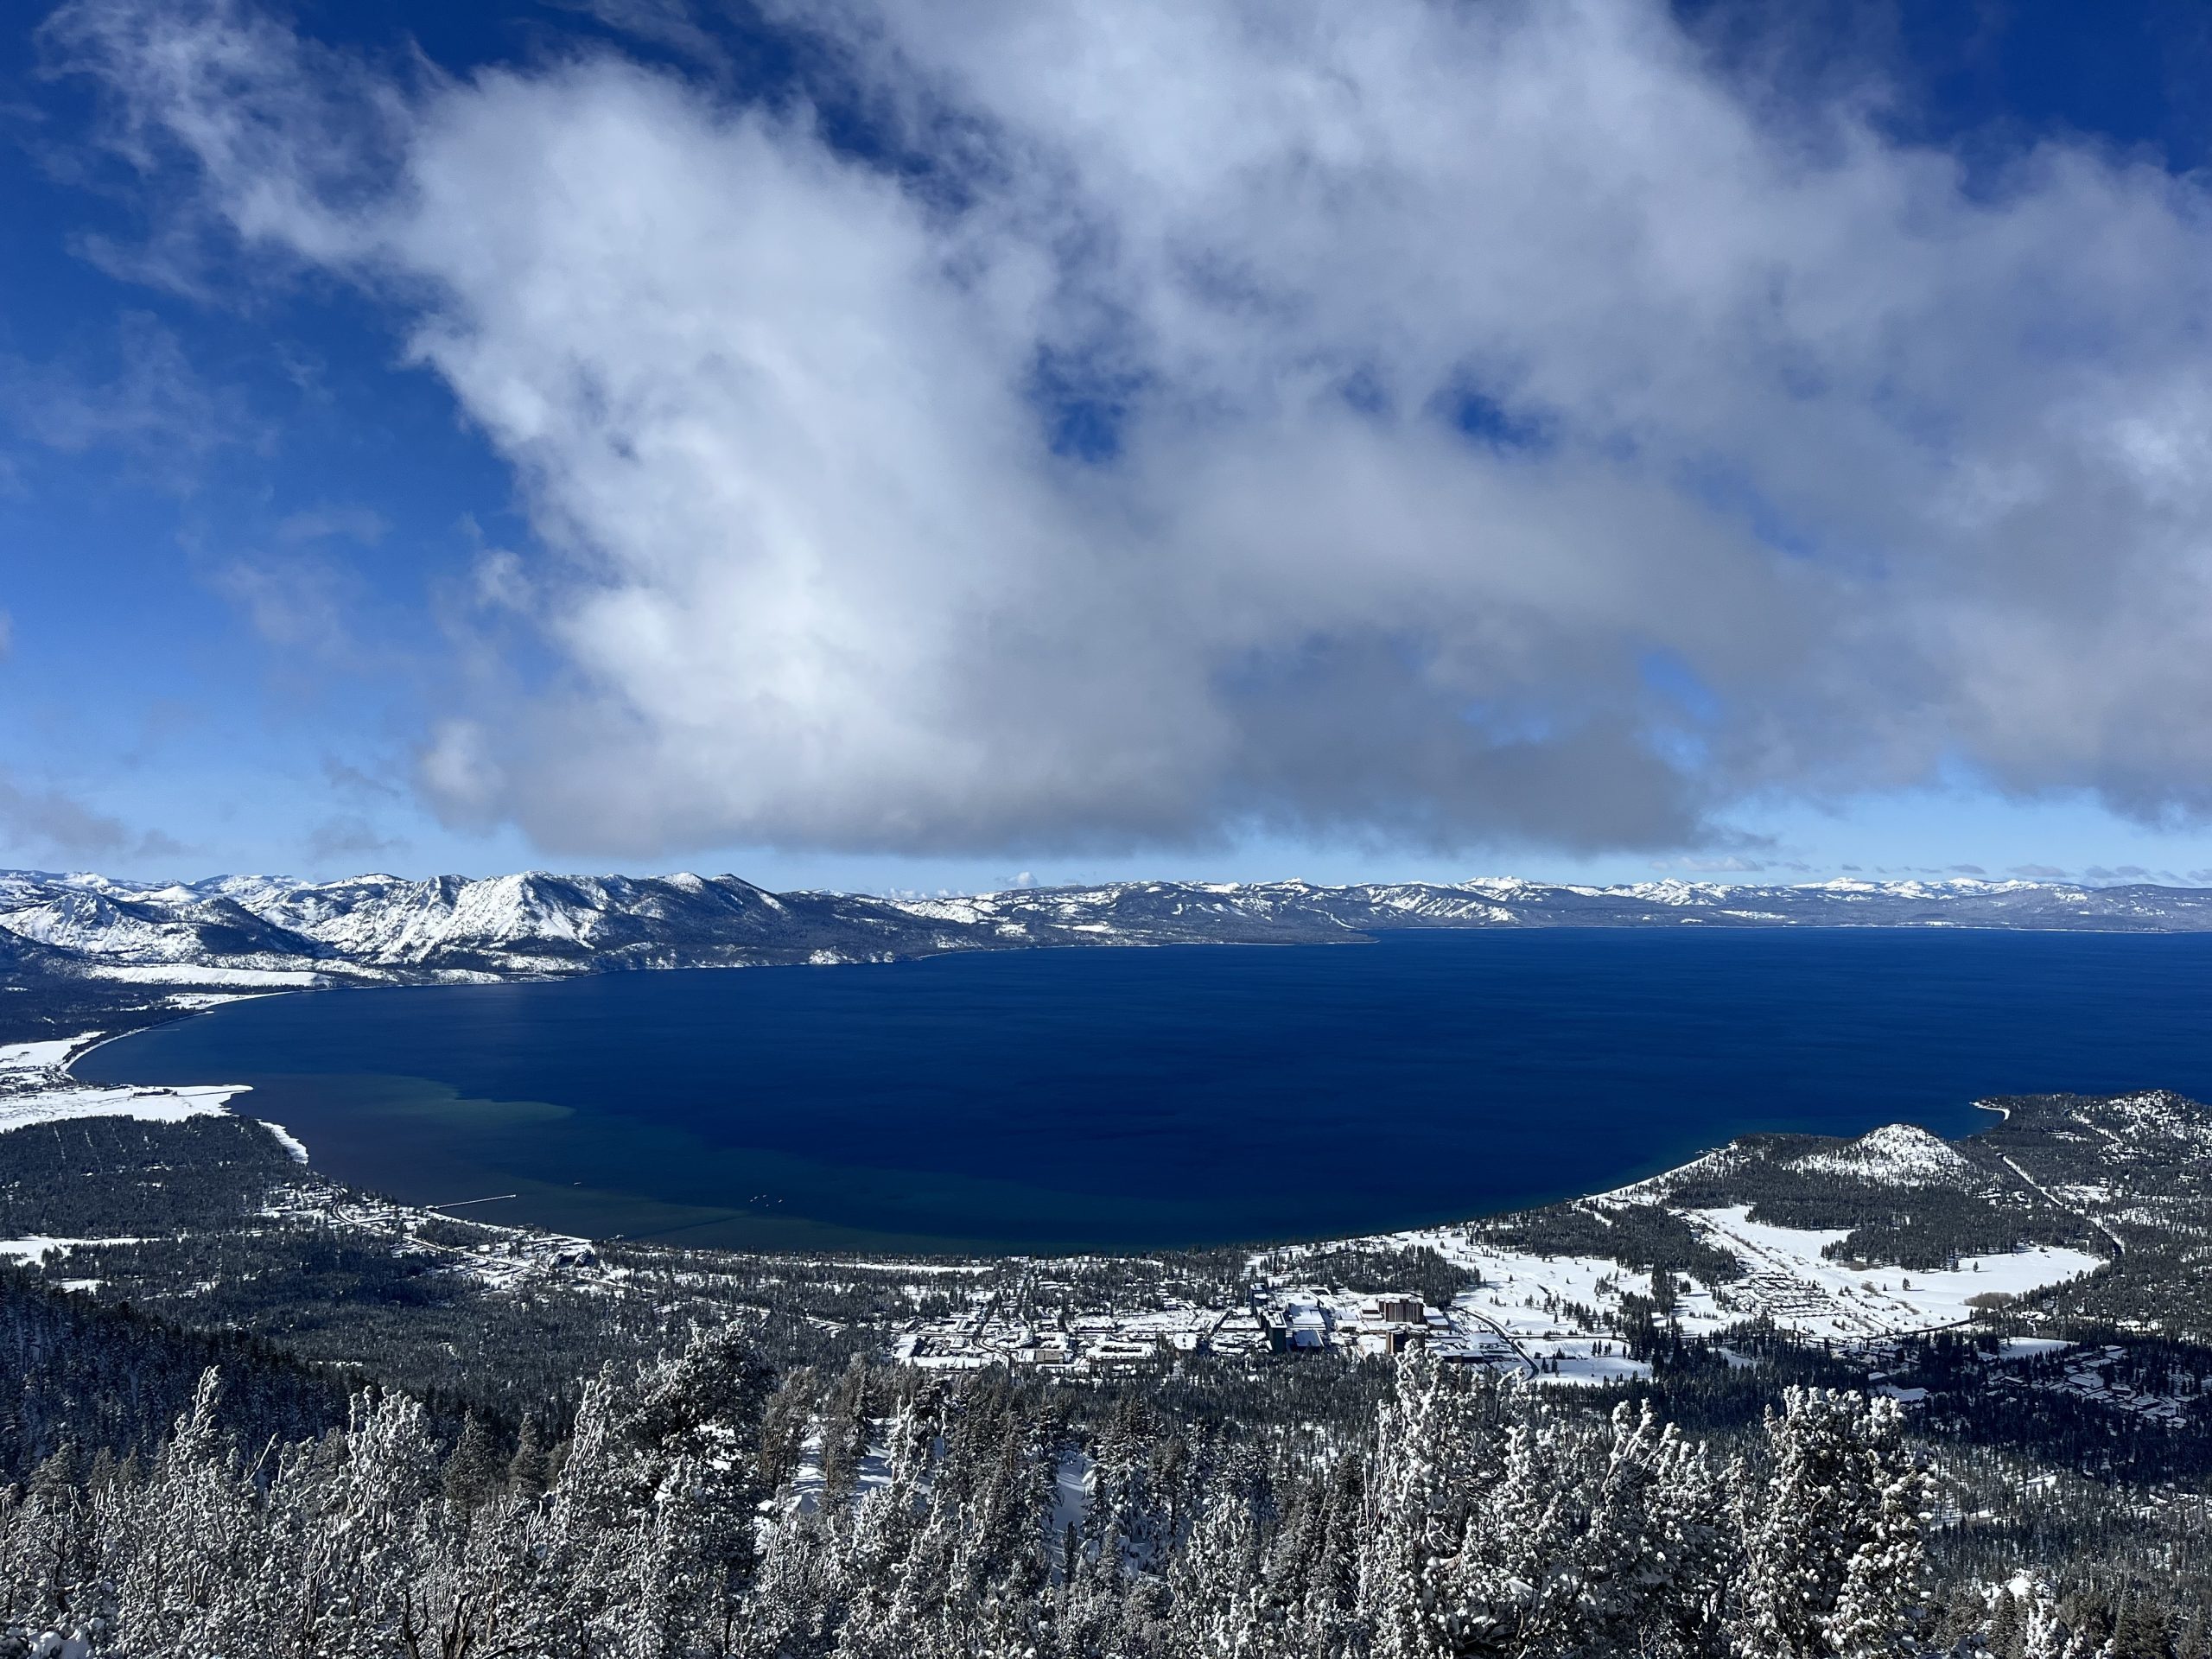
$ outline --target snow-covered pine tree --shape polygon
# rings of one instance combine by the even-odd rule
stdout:
[[[1878,1398],[1870,1402],[1859,1423],[1858,1460],[1862,1471],[1859,1513],[1853,1517],[1854,1538],[1835,1605],[1822,1625],[1828,1644],[1840,1659],[1881,1659],[1911,1648],[1915,1622],[1927,1599],[1922,1523],[1928,1498],[1926,1481],[1904,1440],[1902,1412],[1893,1399]]]
[[[918,1554],[917,1547],[930,1515],[928,1482],[934,1459],[938,1399],[934,1391],[906,1401],[887,1427],[887,1473],[883,1484],[862,1497],[844,1534],[845,1576],[849,1586],[849,1604],[839,1633],[836,1652],[851,1659],[903,1659],[911,1655],[910,1631],[925,1617],[940,1592],[946,1567],[945,1553],[938,1546]]]
[[[496,1444],[479,1414],[472,1410],[467,1414],[463,1429],[444,1466],[442,1482],[445,1497],[465,1510],[473,1510],[492,1497],[501,1483],[503,1471]]]
[[[1734,1643],[1745,1659],[1825,1659],[1842,1640],[1848,1654],[1883,1652],[1905,1637],[1907,1619],[1919,1596],[1921,1487],[1905,1457],[1897,1404],[1840,1391],[1793,1387],[1786,1391],[1783,1408],[1765,1420],[1772,1471],[1763,1482],[1740,1477],[1738,1498],[1745,1561],[1735,1610]]]
[[[1262,1640],[1262,1552],[1255,1468],[1249,1459],[1230,1457],[1211,1474],[1206,1498],[1192,1527],[1185,1546],[1174,1554],[1167,1575],[1171,1639],[1185,1652],[1242,1659],[1257,1649]]]
[[[2047,1586],[2037,1581],[2029,1592],[2021,1618],[2020,1659],[2067,1659],[2068,1635],[2058,1618],[2056,1602]]]

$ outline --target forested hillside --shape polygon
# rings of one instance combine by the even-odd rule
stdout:
[[[403,1395],[356,1398],[347,1425],[322,1440],[239,1448],[212,1370],[162,1452],[141,1470],[107,1465],[81,1482],[60,1452],[0,1510],[0,1560],[13,1586],[11,1637],[118,1653],[572,1653],[948,1655],[1885,1654],[1930,1634],[1923,1521],[1930,1497],[1892,1402],[1793,1389],[1745,1452],[1724,1459],[1624,1404],[1602,1414],[1412,1361],[1368,1430],[1316,1452],[1297,1436],[1177,1423],[1135,1397],[1090,1414],[995,1370],[952,1386],[862,1373],[832,1393],[811,1436],[737,1333],[696,1338],[683,1353],[591,1384],[554,1475],[528,1446],[505,1459],[472,1427],[443,1455],[419,1405]],[[2032,1581],[1970,1633],[2000,1636],[2008,1610],[2026,1654],[2056,1654],[2100,1616]]]
[[[94,1012],[116,1028],[175,1013],[162,996],[103,992],[95,1003],[28,996],[14,1011],[16,1127],[0,1137],[0,1334],[12,1388],[0,1412],[0,1651],[60,1659],[207,1655],[1127,1656],[1999,1656],[2001,1659],[2207,1659],[2212,1349],[2201,1345],[2203,1109],[2172,1096],[2008,1101],[1995,1128],[1958,1143],[1893,1127],[1858,1139],[1754,1137],[1636,1188],[1534,1211],[1374,1238],[1130,1256],[867,1260],[598,1243],[416,1210],[326,1180],[253,1120],[158,1094],[81,1103],[52,1059]]]

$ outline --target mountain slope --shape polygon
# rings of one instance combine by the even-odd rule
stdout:
[[[1668,880],[1600,888],[1484,879],[1454,885],[1131,882],[925,899],[898,899],[827,893],[773,893],[731,875],[589,876],[530,872],[479,880],[448,875],[416,881],[378,874],[321,884],[252,875],[161,887],[82,874],[0,871],[0,973],[158,976],[166,971],[317,974],[364,979],[502,978],[624,969],[889,959],[966,950],[1066,945],[1324,942],[1411,927],[1880,926],[2160,931],[2212,930],[2212,891],[2142,886],[2101,888],[2019,881],[1836,881],[1802,886],[1741,886]]]

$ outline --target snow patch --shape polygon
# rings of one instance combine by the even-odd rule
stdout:
[[[96,964],[84,969],[88,977],[132,983],[201,985],[206,986],[314,988],[328,985],[327,976],[308,970],[252,969],[176,963]]]
[[[137,1237],[87,1238],[30,1236],[22,1238],[0,1241],[0,1258],[42,1266],[49,1255],[65,1254],[79,1246],[130,1245],[146,1242]]]
[[[0,1046],[0,1074],[58,1071],[74,1050],[95,1041],[102,1033],[94,1031],[77,1037]]]
[[[306,1166],[309,1161],[309,1154],[306,1144],[288,1130],[284,1126],[267,1119],[256,1119],[297,1163]]]
[[[0,1096],[0,1134],[37,1125],[86,1117],[118,1116],[149,1122],[175,1122],[196,1117],[226,1115],[227,1101],[247,1090],[245,1084],[174,1088],[96,1088],[72,1085]]]

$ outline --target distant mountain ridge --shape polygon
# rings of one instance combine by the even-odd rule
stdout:
[[[480,880],[446,876],[415,880],[378,874],[322,883],[246,875],[164,886],[82,874],[0,871],[0,973],[237,983],[507,978],[652,968],[888,960],[968,950],[1201,943],[1313,943],[1414,927],[1877,926],[2145,931],[2212,931],[2212,890],[2148,886],[2097,887],[2021,880],[1833,881],[1797,886],[1657,881],[1602,887],[1485,878],[1452,885],[1128,882],[914,900],[821,892],[773,893],[732,875],[585,876],[531,872]]]

